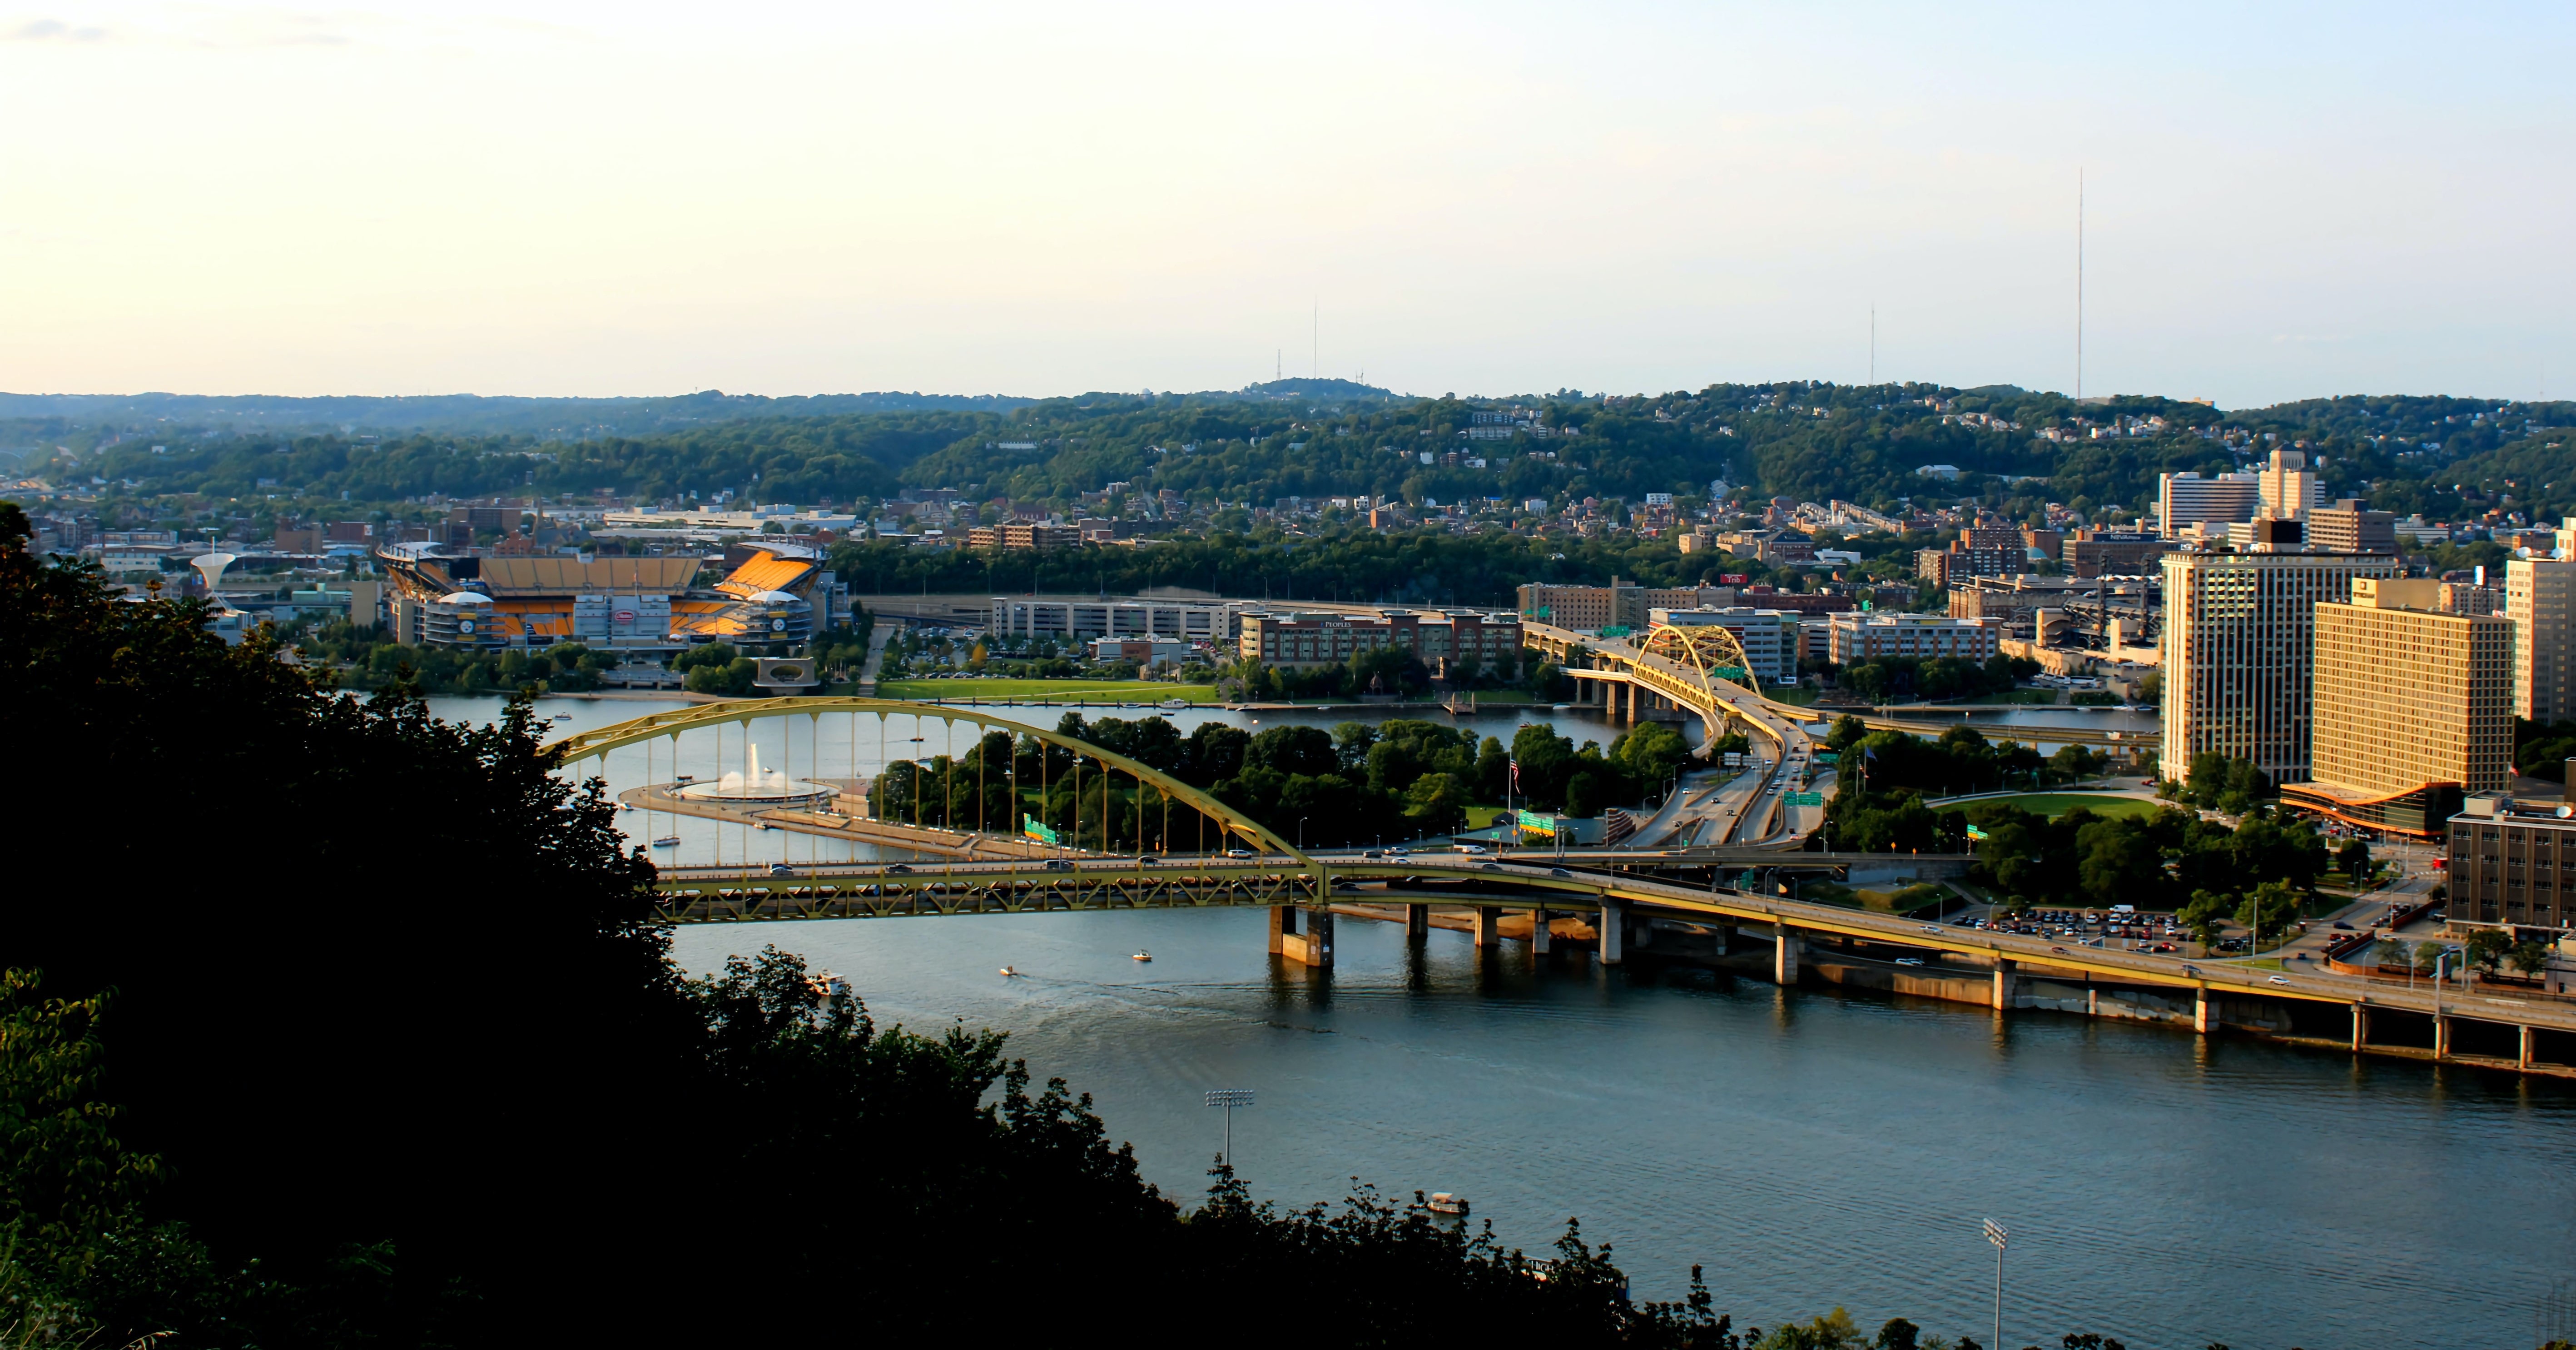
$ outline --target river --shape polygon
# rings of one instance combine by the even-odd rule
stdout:
[[[1260,1098],[1233,1121],[1236,1160],[1257,1194],[1291,1205],[1339,1198],[1356,1175],[1391,1193],[1458,1191],[1509,1245],[1542,1248],[1570,1214],[1630,1272],[1638,1297],[1675,1297],[1695,1262],[1741,1327],[1847,1306],[1866,1328],[1901,1314],[1940,1334],[1989,1340],[1994,1254],[1978,1233],[1987,1216],[2009,1226],[2004,1345],[2052,1344],[2070,1329],[2117,1334],[2133,1347],[2514,1346],[2533,1334],[2538,1301],[2576,1274],[2576,1091],[2565,1085],[2030,1011],[1999,1020],[1977,1009],[1634,968],[1610,972],[1572,953],[1537,963],[1519,943],[1482,962],[1464,934],[1438,930],[1415,952],[1397,926],[1345,920],[1328,977],[1273,962],[1257,911],[1211,910],[686,928],[674,948],[692,970],[771,942],[850,977],[878,1019],[934,1032],[954,1019],[1010,1031],[1013,1054],[1093,1095],[1114,1139],[1133,1141],[1147,1178],[1186,1198],[1200,1192],[1221,1121],[1200,1103],[1207,1088],[1253,1088]],[[576,729],[642,714],[648,703],[551,700]],[[1608,725],[1582,712],[1543,716],[1577,739],[1609,739]],[[826,726],[819,750],[796,741],[797,771],[852,750]],[[738,839],[725,857],[800,847],[786,831]],[[496,700],[439,700],[440,716],[488,718]],[[641,776],[624,751],[609,761],[614,786]],[[1481,716],[1480,730],[1510,730],[1517,712]]]

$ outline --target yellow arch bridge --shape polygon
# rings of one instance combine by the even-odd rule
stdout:
[[[774,717],[905,716],[964,724],[1062,750],[1096,777],[1128,778],[1136,800],[1179,806],[1213,826],[1212,846],[1186,854],[1111,855],[1059,845],[1020,858],[942,863],[876,861],[661,868],[655,883],[662,919],[675,924],[1248,907],[1268,910],[1271,951],[1316,968],[1331,967],[1335,909],[1401,907],[1409,934],[1426,933],[1433,908],[1470,911],[1477,945],[1498,946],[1505,912],[1529,913],[1531,948],[1548,951],[1552,916],[1588,919],[1603,963],[1617,965],[1636,944],[1684,932],[1726,954],[1740,938],[1769,948],[1773,978],[1791,985],[1805,962],[1881,962],[1925,996],[2010,1008],[2065,1005],[2030,990],[2107,987],[2156,993],[2204,1034],[2230,1024],[2279,1033],[2264,1008],[2305,1007],[2290,1038],[2421,1058],[2421,1050],[2373,1039],[2372,1026],[2430,1018],[2431,1056],[2545,1073],[2576,1073],[2576,1068],[2535,1057],[2540,1043],[2576,1047],[2576,1007],[2451,995],[2360,980],[2086,947],[1799,901],[1766,891],[1702,883],[1534,855],[1381,857],[1304,850],[1193,785],[1082,740],[965,708],[890,700],[821,697],[736,701],[659,713],[568,737],[544,748],[570,769],[620,750]],[[2519,1056],[2460,1051],[2453,1038],[2462,1025],[2519,1033]],[[2320,1013],[2347,1025],[2350,1034],[2314,1035]],[[1717,862],[1768,868],[1748,855]],[[1770,854],[1780,865],[1816,855]]]

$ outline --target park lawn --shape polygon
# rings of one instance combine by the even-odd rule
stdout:
[[[1937,809],[1971,809],[1984,806],[2009,805],[2031,813],[2053,818],[2080,805],[2104,817],[2151,816],[2163,808],[2165,804],[2132,798],[2082,793],[2030,793],[2004,797],[1989,797]]]
[[[994,678],[885,681],[878,686],[878,697],[909,700],[1002,699],[1030,702],[1065,701],[1131,701],[1153,704],[1176,697],[1198,705],[1218,702],[1214,685],[1188,685],[1157,681],[1098,681]]]

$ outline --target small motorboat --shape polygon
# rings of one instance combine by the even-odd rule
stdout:
[[[632,803],[623,803],[620,807],[621,813],[631,813],[637,809]]]
[[[1426,1206],[1432,1212],[1463,1217],[1469,1213],[1469,1202],[1463,1197],[1445,1192],[1436,1192],[1429,1196]]]
[[[1175,697],[1162,701],[1158,706],[1163,709],[1170,710],[1183,710],[1191,706],[1186,700]]]
[[[1132,961],[1149,963],[1154,959],[1149,952],[1141,950],[1131,956]]]
[[[1551,705],[1551,711],[1561,712],[1570,711],[1570,705],[1559,703]]]
[[[1000,968],[999,973],[1005,977],[1015,977],[1019,975],[1014,966],[1005,966]]]
[[[551,720],[558,722],[567,722],[573,720],[571,715],[567,713],[558,713],[553,715]]]
[[[652,841],[654,848],[674,848],[680,845],[680,838],[674,835],[661,837]]]
[[[778,827],[770,822],[755,822],[755,828],[759,830],[766,831],[776,830]]]

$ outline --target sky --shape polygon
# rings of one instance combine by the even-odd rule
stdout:
[[[2573,5],[2386,5],[972,4],[90,5],[0,0],[0,388],[11,392],[600,395],[897,391],[1024,394],[1234,388],[1278,374],[1348,377],[1410,393],[1655,392],[1729,380],[1863,380],[1876,379],[2074,389],[2081,178],[2083,391],[2215,398],[2225,408],[2350,393],[2576,394]]]

